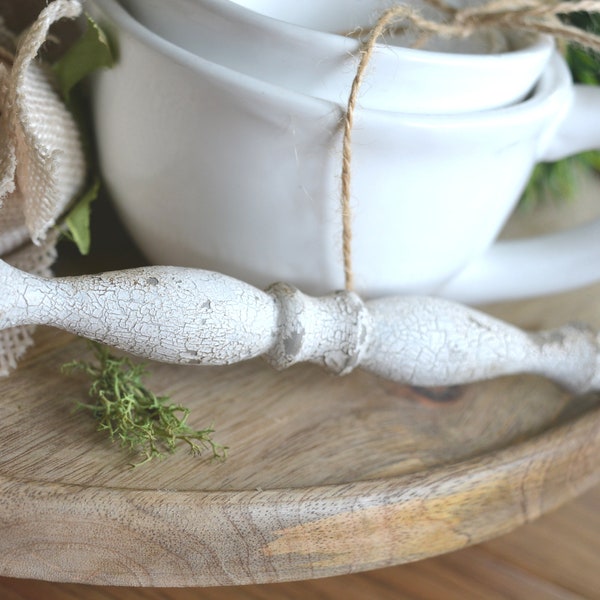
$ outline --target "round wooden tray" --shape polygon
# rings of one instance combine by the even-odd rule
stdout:
[[[0,575],[101,584],[171,586],[268,582],[333,575],[410,561],[457,549],[506,532],[565,502],[600,480],[600,406],[597,395],[573,398],[546,380],[531,376],[512,377],[458,388],[418,390],[394,384],[360,372],[339,379],[312,366],[299,366],[279,374],[260,361],[224,368],[193,368],[153,364],[148,382],[157,393],[166,393],[192,409],[191,424],[200,427],[214,422],[217,440],[232,448],[225,463],[189,456],[184,448],[166,460],[132,469],[127,465],[133,459],[106,440],[86,413],[72,412],[76,403],[86,398],[87,381],[59,374],[60,364],[89,353],[84,341],[41,327],[35,347],[15,374],[0,383]],[[489,309],[523,326],[539,327],[560,324],[572,314],[600,326],[600,286],[554,298]]]
[[[229,367],[207,368],[151,364],[147,384],[155,391],[191,408],[190,424],[199,428],[214,423],[217,441],[231,448],[225,463],[189,456],[184,447],[167,459],[132,469],[128,464],[137,457],[126,454],[97,431],[88,413],[72,411],[87,395],[87,380],[59,374],[62,363],[90,354],[85,342],[52,329],[38,328],[35,345],[14,374],[0,381],[0,575],[99,584],[161,586],[199,586],[270,582],[335,575],[411,561],[461,548],[509,531],[580,494],[600,480],[600,394],[572,397],[546,379],[524,375],[453,388],[417,389],[391,383],[359,371],[340,379],[313,366],[297,366],[279,374],[259,360]],[[559,326],[575,318],[600,328],[600,284],[578,291],[536,300],[486,307],[487,311],[527,329]],[[97,253],[91,259],[66,265],[63,273],[135,266],[141,260],[125,236],[115,238],[115,216],[99,207],[95,214]],[[526,220],[529,228],[588,216],[571,206]],[[598,183],[595,179],[582,207],[594,205]]]

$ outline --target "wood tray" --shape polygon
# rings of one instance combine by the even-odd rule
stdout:
[[[340,379],[312,366],[297,366],[279,374],[259,360],[230,367],[206,368],[152,364],[147,382],[157,394],[167,394],[192,410],[190,423],[197,428],[214,423],[216,440],[231,447],[225,463],[189,456],[184,447],[163,461],[130,469],[133,458],[105,439],[87,413],[73,412],[75,404],[86,399],[87,380],[59,374],[63,363],[90,353],[85,342],[55,330],[38,328],[37,343],[13,375],[0,381],[0,575],[98,584],[160,586],[201,586],[270,582],[335,575],[412,561],[461,548],[509,531],[580,494],[600,480],[600,395],[570,396],[549,381],[533,376],[508,377],[468,386],[438,389],[415,389],[391,383],[359,371]],[[600,328],[600,286],[537,300],[487,307],[488,312],[526,328],[535,329],[560,325],[576,318]],[[130,242],[119,245],[114,238],[114,218],[111,214],[111,241],[93,261],[98,270],[136,265]]]

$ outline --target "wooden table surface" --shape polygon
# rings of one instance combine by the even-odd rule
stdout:
[[[499,599],[532,600],[600,600],[600,486],[597,486],[572,502],[509,534],[488,542],[452,553],[414,563],[357,574],[300,582],[214,588],[125,588],[53,583],[0,577],[0,599],[5,600],[178,600],[204,599],[208,600],[245,599],[326,599],[431,600]]]

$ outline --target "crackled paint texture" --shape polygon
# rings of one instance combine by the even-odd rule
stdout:
[[[47,279],[26,274],[0,261],[0,284],[4,292],[0,301],[0,328],[24,324],[48,324],[151,359],[184,364],[225,365],[262,355],[277,369],[302,361],[313,362],[341,375],[359,366],[388,379],[421,386],[453,385],[525,371],[546,376],[575,392],[600,388],[598,335],[585,326],[570,325],[551,331],[528,333],[476,310],[435,297],[395,297],[364,302],[353,292],[340,292],[321,298],[310,298],[287,284],[276,284],[265,292],[242,282],[214,272],[175,267],[149,267],[87,276]]]

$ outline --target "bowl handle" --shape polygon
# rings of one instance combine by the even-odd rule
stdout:
[[[588,285],[600,280],[600,218],[585,224],[559,232],[529,238],[496,242],[484,255],[471,263],[436,293],[445,297],[472,304],[479,304],[545,295]],[[588,150],[600,148],[600,88],[593,86],[575,85],[572,104],[551,139],[542,152],[541,161],[553,161]]]

